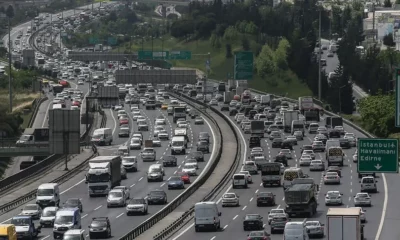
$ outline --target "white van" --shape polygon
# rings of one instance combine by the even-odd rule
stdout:
[[[69,230],[76,229],[81,229],[81,217],[79,208],[64,208],[57,211],[55,219],[53,231],[53,235],[54,239],[60,238],[63,237],[64,233]]]
[[[185,145],[186,145],[186,141],[184,136],[175,136],[172,138],[171,147],[171,155],[180,154],[186,154],[186,150]]]
[[[37,190],[36,197],[36,202],[42,209],[48,206],[57,206],[58,208],[60,201],[60,194],[59,185],[56,183],[46,183],[40,185]]]
[[[112,130],[109,128],[99,128],[101,129],[96,129],[93,133],[91,140],[91,142],[96,144],[99,145],[111,145],[113,138]]]
[[[68,231],[64,233],[63,240],[85,240],[84,230],[80,229],[76,229],[72,230],[68,230]]]
[[[238,187],[240,187],[247,188],[248,182],[247,184],[247,179],[245,174],[234,174],[232,178],[232,188],[234,189]]]
[[[221,225],[220,220],[221,212],[218,211],[217,203],[215,202],[200,202],[195,204],[195,231],[197,232],[203,229],[211,229],[215,231],[219,231]]]
[[[297,167],[290,167],[284,171],[283,178],[283,185],[284,189],[285,189],[291,186],[293,180],[299,178],[303,178],[307,176],[305,174],[304,176],[302,169]]]
[[[309,238],[306,227],[305,226],[305,222],[287,222],[285,226],[284,233],[284,239],[287,240],[309,240]]]

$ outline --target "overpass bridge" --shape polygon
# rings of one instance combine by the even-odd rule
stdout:
[[[48,143],[33,144],[28,146],[17,146],[15,142],[19,139],[0,139],[0,156],[5,157],[29,156],[47,156],[51,155],[50,150],[50,148]]]

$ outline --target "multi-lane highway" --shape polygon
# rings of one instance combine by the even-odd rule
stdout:
[[[82,229],[86,229],[93,217],[108,217],[111,221],[113,238],[119,238],[133,228],[161,209],[164,205],[149,205],[149,214],[145,216],[126,216],[125,212],[125,208],[107,208],[106,198],[102,197],[94,198],[89,198],[87,186],[84,181],[85,170],[61,186],[62,196],[62,203],[69,198],[80,198],[83,204],[82,223]],[[156,162],[142,162],[139,156],[140,150],[131,150],[130,155],[138,157],[138,172],[128,173],[128,179],[122,181],[122,185],[129,187],[131,192],[131,197],[145,197],[149,191],[157,189],[163,189],[167,194],[169,202],[183,191],[181,190],[168,190],[167,183],[169,178],[181,170],[184,163],[188,155],[176,155],[178,162],[178,167],[166,167],[164,181],[147,183],[146,172],[149,166]],[[129,144],[130,138],[118,138],[119,123],[116,112],[110,109],[106,109],[107,120],[106,127],[113,129],[113,144],[109,146],[98,147],[100,155],[116,155],[119,146]],[[151,139],[153,135],[155,117],[160,116],[164,116],[167,121],[165,127],[169,134],[171,140],[173,129],[177,126],[172,121],[172,117],[167,115],[166,110],[141,110],[142,115],[148,119],[149,131],[143,133],[144,139]],[[193,120],[188,118],[189,122],[188,128],[189,142],[190,140],[188,153],[197,150],[195,146],[197,137],[200,132],[209,132],[210,136],[214,135],[210,129],[209,122],[206,120],[204,125],[195,125]],[[170,155],[169,141],[163,141],[162,146],[156,148],[157,162],[161,161],[161,158],[166,155]],[[214,141],[211,140],[210,154],[205,154],[205,162],[200,162],[199,166],[198,175],[202,171],[209,162],[210,157],[213,157]],[[19,208],[0,217],[0,222],[8,222],[11,217],[20,213]],[[43,229],[39,239],[52,238],[52,228]],[[130,118],[131,133],[137,130],[137,124]],[[130,110],[127,103],[125,109],[130,115]],[[195,181],[196,177],[191,177],[191,182]]]
[[[249,185],[248,189],[233,189],[229,186],[224,192],[236,192],[240,197],[240,206],[236,207],[222,208],[220,196],[218,197],[219,208],[222,213],[221,223],[222,231],[214,232],[194,232],[193,222],[187,227],[183,228],[173,239],[209,239],[213,240],[222,239],[245,239],[249,232],[243,230],[243,218],[246,214],[259,213],[264,218],[265,230],[270,233],[269,226],[267,222],[268,212],[274,208],[285,208],[283,189],[280,187],[262,187],[261,182],[261,175],[253,175],[254,183]],[[310,218],[291,218],[292,221],[317,220],[322,223],[326,223],[326,212],[329,207],[325,206],[324,198],[327,191],[334,190],[340,191],[343,195],[343,207],[354,207],[353,196],[360,191],[360,185],[357,173],[357,165],[351,160],[356,148],[345,150],[346,157],[346,161],[345,165],[342,169],[341,185],[323,185],[323,172],[310,172],[308,167],[301,167],[304,173],[308,174],[316,183],[320,185],[317,197],[319,205],[317,214]],[[367,220],[366,226],[364,229],[365,236],[370,236],[366,239],[374,239],[381,225],[381,217],[384,210],[386,210],[385,195],[385,188],[386,180],[382,179],[382,175],[378,175],[378,185],[379,192],[375,194],[371,194],[373,207],[365,208]],[[298,161],[301,156],[301,145],[310,145],[316,135],[312,134],[307,134],[303,141],[298,142],[293,151],[293,160],[288,161],[290,166],[295,166],[300,167]],[[257,193],[266,191],[275,194],[276,206],[272,207],[256,207],[256,201]],[[272,159],[279,153],[280,149],[271,147],[271,141],[264,137],[262,144],[265,156],[269,159]],[[242,152],[243,156],[243,162],[249,156],[250,150],[248,147],[248,136],[241,131],[238,126],[237,130],[240,131],[241,140],[247,146],[246,150]],[[358,137],[366,137],[361,133],[348,125],[344,125],[345,131],[353,133]],[[283,234],[273,234],[271,239],[282,239]],[[315,158],[325,160],[324,153],[318,153]],[[235,122],[233,117],[229,118]],[[395,239],[393,237],[384,239]],[[320,125],[324,125],[321,120]],[[381,239],[385,238],[376,238],[376,240]]]

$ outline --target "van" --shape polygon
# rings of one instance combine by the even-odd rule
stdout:
[[[234,189],[238,187],[248,188],[247,187],[247,179],[245,174],[234,174],[232,178],[232,188]]]
[[[377,182],[373,176],[365,176],[367,177],[363,177],[360,182],[361,184],[361,192],[372,192],[377,193],[377,186],[376,184]]]
[[[306,227],[305,226],[305,222],[287,222],[284,229],[284,239],[287,240],[309,240],[309,238]]]
[[[283,184],[284,189],[285,189],[291,186],[293,180],[298,178],[302,178],[306,176],[303,173],[301,168],[293,167],[292,167],[285,170],[283,176],[284,179]]]
[[[118,149],[118,155],[123,156],[129,156],[130,152],[130,148],[127,146],[120,146]]]
[[[48,206],[55,206],[59,207],[60,199],[60,194],[59,185],[56,183],[46,183],[40,185],[37,190],[36,197],[36,204],[38,204],[42,209]]]
[[[151,164],[149,168],[147,174],[147,180],[148,182],[155,181],[160,181],[162,182],[164,178],[165,172],[163,166],[160,164]]]
[[[180,154],[186,155],[186,150],[185,145],[186,147],[186,141],[184,136],[174,136],[172,139],[170,147],[171,147],[171,155]]]
[[[72,229],[74,230],[69,230],[65,232],[63,236],[63,240],[85,240],[84,230],[80,229]]]
[[[220,220],[221,212],[219,212],[218,207],[216,202],[200,202],[195,204],[195,215],[194,219],[195,225],[195,231],[198,232],[203,229],[210,229],[215,231],[219,230],[221,225]]]
[[[96,129],[93,133],[91,140],[91,142],[97,145],[111,145],[113,138],[112,130],[109,128],[99,128],[101,129]]]
[[[63,237],[64,233],[69,230],[76,229],[81,229],[81,220],[80,209],[78,208],[64,208],[62,209],[57,211],[54,223],[53,234],[54,239],[60,238]]]
[[[310,134],[315,133],[317,133],[319,126],[319,124],[317,123],[310,123],[309,128],[309,132]]]
[[[2,239],[13,240],[17,240],[17,236],[16,229],[15,225],[11,224],[0,224],[0,235]]]

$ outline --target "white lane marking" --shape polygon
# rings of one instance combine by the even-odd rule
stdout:
[[[223,229],[226,229],[228,226],[229,225],[225,225]]]
[[[233,220],[235,220],[238,216],[237,214],[234,218],[233,216]]]
[[[217,236],[213,236],[210,240],[214,240],[216,237]]]
[[[44,119],[43,118],[42,129],[44,127],[47,120],[48,115],[50,107],[52,104],[52,100],[49,99],[49,103],[47,108],[46,111]]]
[[[382,174],[384,189],[384,202],[381,217],[380,222],[377,233],[375,239],[375,240],[379,240],[381,232],[382,232],[383,225],[384,223],[387,206],[388,198],[388,189],[385,175],[383,172]]]
[[[246,206],[245,206],[241,209],[244,210],[248,207]]]
[[[13,218],[10,218],[0,223],[1,224],[3,224],[11,220]]]
[[[138,181],[140,181],[144,178],[142,176]]]
[[[163,185],[162,183],[160,187],[162,187],[166,184],[164,182]]]
[[[73,188],[77,186],[86,180],[84,179],[80,181],[69,188],[65,190],[60,193],[61,195],[65,193]]]
[[[136,184],[135,183],[131,185],[130,188],[134,187]]]
[[[50,235],[48,235],[44,237],[39,240],[43,240],[46,239],[50,237]]]
[[[277,208],[277,210],[278,208],[279,210],[281,205],[278,205]]]
[[[249,201],[251,202],[253,200],[253,196]]]
[[[114,123],[113,132],[112,130],[112,134],[113,136],[115,132],[117,127],[117,122],[115,118],[112,110],[111,109],[109,110]]]
[[[101,205],[97,207],[93,210],[97,210],[101,208],[103,206]]]
[[[87,214],[86,214],[81,217],[82,219],[86,217],[87,216],[89,215]]]
[[[124,215],[124,213],[122,213],[117,216],[115,217],[117,218],[122,217],[120,216]]]
[[[259,189],[258,189],[255,191],[256,195],[259,191]]]

